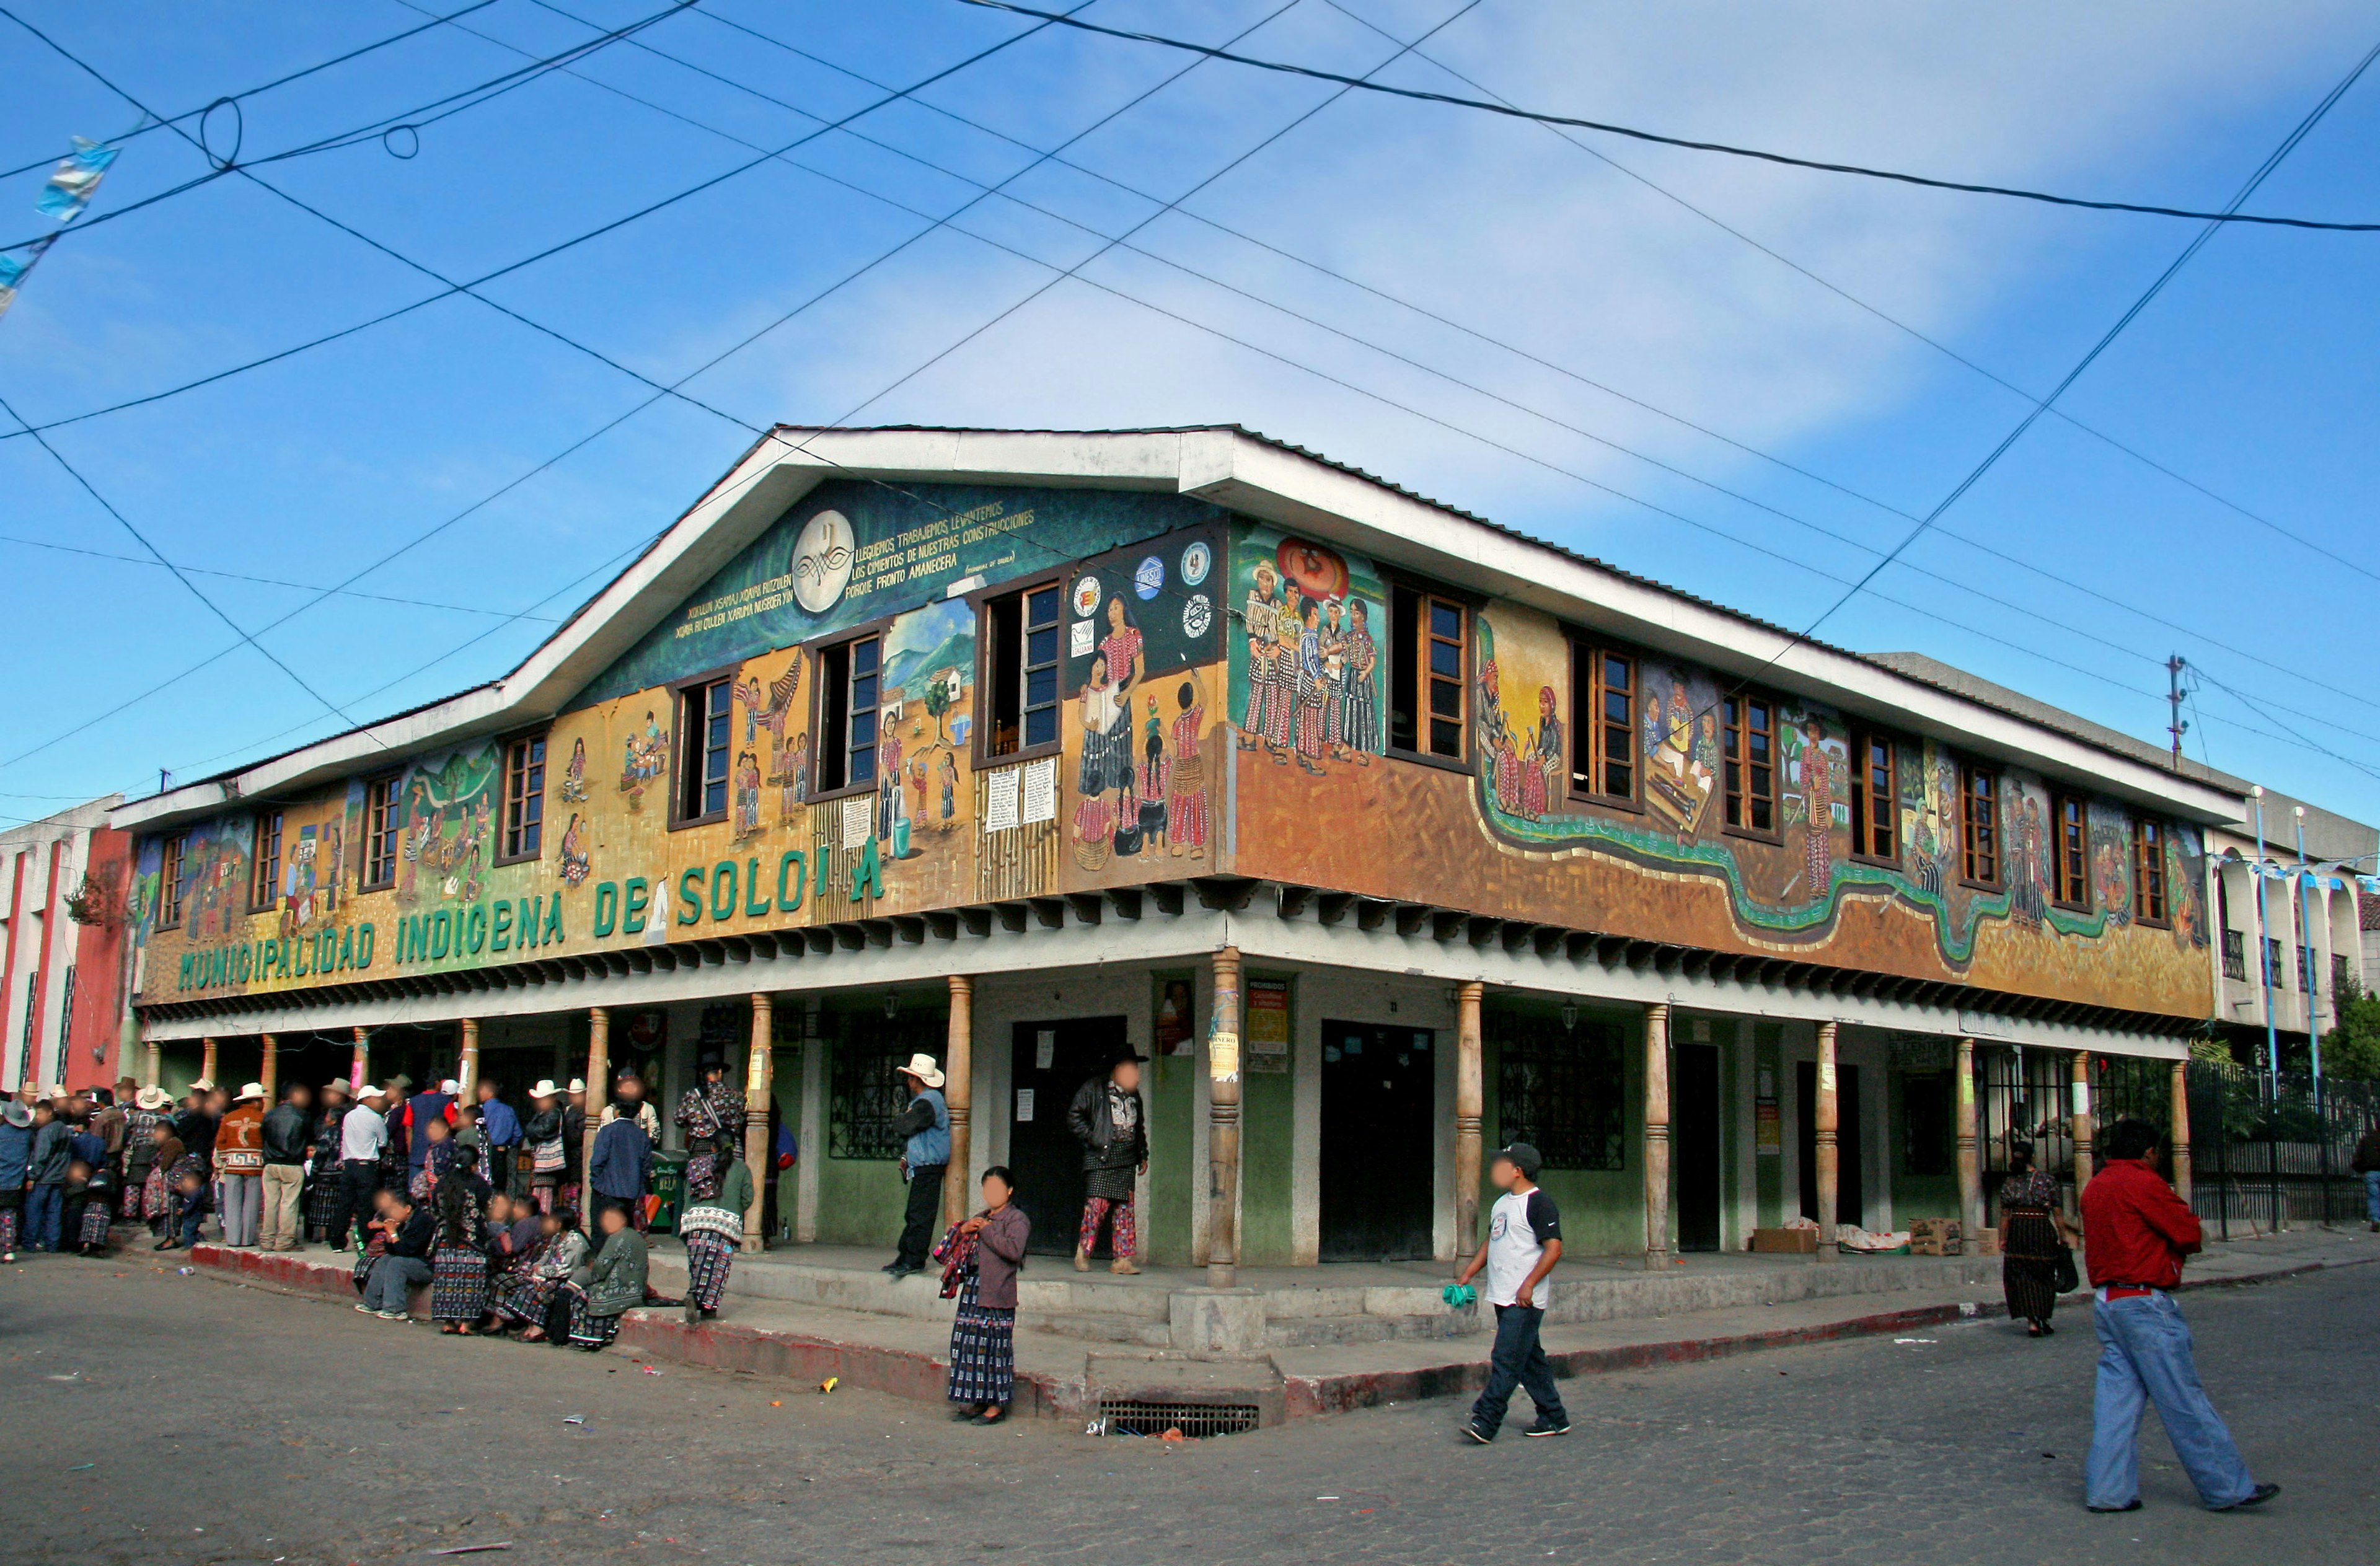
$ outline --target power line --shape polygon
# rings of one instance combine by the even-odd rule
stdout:
[[[1723,154],[1811,170],[1866,177],[1957,192],[1999,196],[2068,207],[2164,216],[2217,223],[2240,223],[2338,232],[2380,232],[2380,223],[2350,223],[2190,209],[2070,197],[2019,188],[1947,180],[1864,165],[1832,163],[1724,143],[1683,139],[1611,123],[1518,109],[1504,103],[1386,84],[1292,63],[1265,60],[1162,35],[1111,28],[1002,0],[961,0],[965,4],[1040,18],[1085,31],[1184,51],[1257,68],[1323,80],[1398,97],[1471,109],[1502,116],[1612,134],[1651,143]]]
[[[2231,697],[2252,712],[2282,730],[2298,745],[2360,771],[2375,780],[2380,780],[2380,770],[2321,745],[2275,717],[2252,699],[2197,665],[2192,665],[2193,670],[2209,683]]]
[[[504,611],[406,597],[356,591],[344,589],[322,589],[311,584],[186,564],[177,567],[192,576],[201,576],[313,592],[323,592],[398,605],[481,615],[503,615]],[[116,553],[0,533],[0,543],[9,544],[144,566],[161,565],[166,563],[152,558]]]
[[[334,703],[331,702],[278,656],[266,648],[220,607],[90,482],[88,479],[44,437],[36,433],[33,438],[58,466],[217,618],[288,677],[298,687],[339,717],[352,723],[354,720]],[[5,397],[0,395],[0,409],[21,426],[25,422]]]
[[[219,156],[176,123],[143,108],[143,114],[197,148],[211,165],[208,173],[79,222],[72,232],[83,232],[178,196],[255,164],[276,163],[342,148],[401,128],[412,131],[482,104],[530,82],[572,59],[580,58],[675,15],[700,0],[674,0],[669,7],[556,55],[394,115],[382,116],[358,129],[341,132],[244,163],[238,159],[237,144],[230,157]],[[4,6],[0,15],[130,103],[133,99],[50,36]],[[55,232],[0,246],[0,251],[28,248],[56,237]]]
[[[154,119],[116,139],[113,144],[118,146],[166,126],[206,115],[221,106],[233,105],[450,23],[495,4],[497,0],[478,0],[446,15],[425,11],[431,20],[250,88],[212,100],[205,105],[161,119]],[[0,172],[0,180],[37,170],[55,162],[58,153]]]

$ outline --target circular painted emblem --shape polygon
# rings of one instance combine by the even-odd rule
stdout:
[[[838,601],[849,582],[856,555],[856,538],[850,523],[842,513],[829,508],[814,516],[804,527],[795,544],[791,567],[795,599],[803,609],[813,615],[824,613]]]
[[[1205,540],[1195,540],[1185,547],[1181,557],[1180,575],[1185,585],[1195,587],[1202,585],[1208,575],[1212,562],[1210,547]]]
[[[1086,575],[1077,578],[1073,589],[1073,605],[1077,617],[1088,618],[1097,612],[1101,597],[1101,587],[1096,577]]]
[[[1212,605],[1207,594],[1199,593],[1192,596],[1185,604],[1182,614],[1182,625],[1184,635],[1194,639],[1203,637],[1212,625]]]
[[[1153,555],[1143,559],[1135,571],[1135,590],[1138,598],[1145,601],[1153,599],[1164,587],[1166,572],[1163,563],[1159,557]]]

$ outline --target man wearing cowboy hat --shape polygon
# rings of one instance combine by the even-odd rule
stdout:
[[[145,1210],[145,1186],[158,1152],[152,1128],[169,1121],[173,1099],[162,1087],[152,1086],[136,1088],[130,1095],[132,1108],[128,1116],[124,1146],[124,1177],[125,1215],[135,1218],[157,1216]]]
[[[357,1089],[357,1102],[340,1120],[337,1186],[330,1211],[327,1239],[334,1251],[346,1249],[351,1223],[359,1228],[370,1217],[374,1195],[380,1186],[380,1159],[388,1139],[385,1088],[367,1082]]]
[[[259,1238],[262,1202],[264,1088],[260,1081],[244,1084],[217,1127],[214,1162],[221,1193],[220,1220],[225,1244],[237,1246],[255,1245]]]
[[[0,1103],[0,1262],[15,1262],[20,1219],[26,1197],[34,1135],[32,1111],[18,1099],[11,1099]]]
[[[883,1269],[896,1282],[923,1269],[938,1216],[942,1178],[952,1151],[947,1104],[941,1090],[946,1079],[930,1054],[918,1052],[896,1072],[908,1080],[914,1097],[894,1124],[895,1133],[907,1137],[901,1167],[909,1184],[905,1220],[896,1258]]]

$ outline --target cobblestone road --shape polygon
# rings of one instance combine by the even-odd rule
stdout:
[[[2370,1562],[2380,1559],[2380,1266],[2185,1297],[2207,1381],[2261,1477],[2284,1483],[2281,1499],[2258,1513],[2203,1513],[2159,1435],[2147,1440],[2143,1512],[2095,1517],[2078,1504],[2094,1347],[2086,1312],[2066,1311],[2058,1337],[2037,1344],[1997,1322],[1564,1384],[1575,1433],[1476,1449],[1454,1437],[1455,1402],[1391,1408],[1177,1449],[1039,1424],[985,1433],[887,1397],[814,1390],[601,1355],[449,1339],[311,1303],[155,1270],[140,1254],[112,1262],[44,1257],[0,1271],[0,1558],[86,1563],[429,1561],[434,1549],[509,1541],[508,1561],[880,1562],[1088,1558],[1108,1561],[1284,1561],[2074,1562]]]

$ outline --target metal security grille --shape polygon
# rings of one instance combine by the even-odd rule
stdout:
[[[1498,1146],[1524,1141],[1539,1150],[1547,1168],[1616,1171],[1625,1167],[1625,1027],[1615,1021],[1582,1018],[1566,1027],[1559,1018],[1497,1014],[1487,1027],[1498,1053],[1499,1112]]]
[[[907,1081],[894,1071],[919,1051],[940,1060],[946,1041],[947,1024],[942,1014],[922,1013],[890,1018],[847,1015],[831,1052],[829,1154],[837,1159],[892,1160],[901,1157],[905,1139],[892,1127],[912,1096]]]
[[[1138,1400],[1103,1401],[1100,1413],[1108,1433],[1156,1438],[1174,1429],[1189,1439],[1249,1432],[1258,1427],[1258,1407],[1247,1404],[1220,1404]]]

